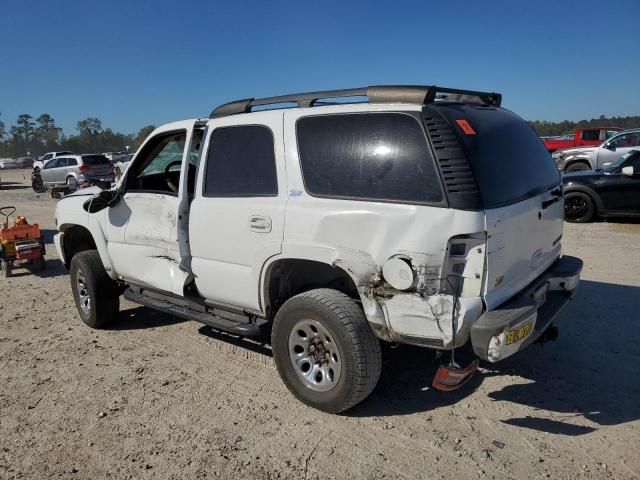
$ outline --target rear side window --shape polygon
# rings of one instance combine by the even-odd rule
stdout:
[[[90,166],[107,165],[111,164],[111,161],[106,157],[102,155],[83,155],[82,158],[83,164]]]
[[[560,181],[560,175],[554,162],[533,128],[517,115],[505,109],[457,104],[434,106],[449,122],[467,151],[472,169],[478,183],[485,208],[495,208],[518,202],[539,194],[557,185]],[[470,130],[464,131],[462,125],[469,126]]]
[[[78,164],[77,159],[73,158],[67,158],[67,166],[77,166]]]
[[[586,141],[597,141],[599,140],[600,132],[599,130],[584,130],[582,133],[582,139]]]
[[[427,144],[425,133],[417,120],[408,114],[396,113],[372,113],[368,114],[349,114],[303,117],[297,121],[297,138],[305,187],[309,194],[321,197],[427,204],[442,203],[443,197],[439,177]]]
[[[237,197],[266,196],[274,196],[278,195],[277,175],[274,148],[274,142],[271,130],[263,126],[250,125],[246,126],[220,127],[214,130],[212,134],[208,151],[204,187],[204,196]]]

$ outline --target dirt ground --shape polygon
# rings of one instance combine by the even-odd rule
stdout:
[[[77,316],[66,271],[57,258],[52,241],[56,200],[32,192],[27,171],[1,171],[0,206],[10,204],[44,229],[47,243],[47,269],[39,275],[16,269],[14,278],[0,280],[0,478],[125,478],[394,479],[475,478],[632,479],[640,476],[640,223],[565,224],[564,252],[582,257],[586,264],[578,297],[559,315],[559,340],[542,346],[534,345],[525,352],[494,366],[487,365],[460,391],[444,395],[429,388],[437,365],[430,351],[404,347],[387,350],[381,383],[370,398],[342,416],[320,413],[297,402],[280,382],[268,347],[212,332],[198,323],[180,320],[122,301],[120,318],[110,330],[96,331],[84,326]]]

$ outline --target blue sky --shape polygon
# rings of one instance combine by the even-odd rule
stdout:
[[[11,125],[19,113],[50,113],[67,134],[74,133],[76,121],[90,116],[100,118],[105,126],[121,132],[134,132],[146,124],[159,124],[178,119],[207,116],[213,106],[233,99],[377,84],[429,84],[503,92],[503,105],[528,119],[575,120],[606,115],[640,115],[640,33],[640,1],[512,1],[473,0],[469,1],[305,2],[254,1],[202,2],[154,1],[1,0],[0,9],[0,118]]]

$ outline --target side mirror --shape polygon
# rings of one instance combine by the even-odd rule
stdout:
[[[629,177],[633,177],[634,175],[634,167],[632,166],[625,166],[627,167],[623,167],[621,171],[622,174]]]
[[[114,205],[119,201],[120,197],[120,192],[117,190],[103,190],[84,202],[83,209],[89,213],[95,213],[100,211],[112,205]]]
[[[612,142],[608,142],[604,144],[604,148],[608,149],[609,150],[615,150],[615,144]]]

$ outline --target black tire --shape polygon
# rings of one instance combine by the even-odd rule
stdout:
[[[93,328],[102,328],[118,317],[119,307],[119,293],[115,283],[107,275],[97,250],[86,250],[73,256],[70,266],[70,276],[73,295],[80,316],[83,322]],[[81,289],[80,280],[85,288]]]
[[[586,171],[591,169],[589,165],[585,163],[581,162],[571,163],[565,170],[565,173],[569,173],[582,171]]]
[[[272,346],[275,363],[279,373],[288,389],[297,399],[310,406],[329,413],[340,413],[352,407],[370,395],[379,380],[382,362],[380,344],[371,329],[361,307],[352,299],[343,293],[332,289],[314,289],[290,298],[279,310],[273,323],[272,336]],[[315,322],[328,332],[339,353],[339,366],[340,370],[334,385],[327,391],[316,391],[302,380],[290,355],[290,337],[296,334],[295,327],[302,321]],[[313,354],[306,352],[302,355],[308,355],[311,359]],[[325,341],[324,346],[330,344],[334,347],[333,343]]]
[[[565,209],[565,218],[568,222],[577,223],[585,223],[591,221],[597,211],[593,199],[588,194],[581,192],[570,192],[565,195],[564,211]]]

